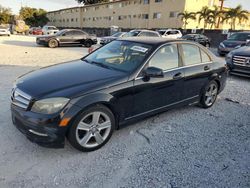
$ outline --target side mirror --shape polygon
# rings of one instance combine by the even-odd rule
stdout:
[[[155,67],[148,67],[148,68],[144,70],[143,74],[145,77],[160,78],[164,77],[163,70],[159,68]]]

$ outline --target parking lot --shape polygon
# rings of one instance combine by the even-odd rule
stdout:
[[[30,71],[51,65],[80,58],[87,53],[88,49],[84,47],[65,47],[53,49],[37,46],[34,37],[20,36],[0,37],[0,117],[1,121],[0,132],[0,187],[83,187],[106,187],[111,188],[124,187],[163,187],[167,188],[194,187],[234,187],[245,188],[250,187],[250,84],[250,80],[242,77],[229,76],[225,90],[220,94],[216,103],[212,108],[204,109],[194,106],[185,107],[169,111],[144,120],[115,132],[110,141],[103,147],[96,151],[88,153],[82,153],[76,150],[67,143],[64,149],[50,149],[41,147],[27,140],[12,124],[10,110],[10,95],[12,84],[17,77]]]

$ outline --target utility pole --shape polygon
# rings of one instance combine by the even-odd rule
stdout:
[[[218,0],[221,2],[220,7],[220,11],[222,11],[224,6],[224,1],[226,0]],[[221,17],[219,17],[218,20],[216,28],[219,28],[220,27],[220,23]]]

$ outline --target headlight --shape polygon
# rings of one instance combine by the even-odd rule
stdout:
[[[225,48],[225,46],[222,41],[220,44],[221,47]]]
[[[69,101],[69,99],[67,98],[57,97],[59,98],[53,98],[43,99],[35,102],[33,106],[32,107],[31,111],[33,112],[45,114],[52,114],[57,112],[64,108]]]
[[[225,57],[226,62],[231,62],[233,56],[232,52],[231,52],[227,54],[226,59]]]

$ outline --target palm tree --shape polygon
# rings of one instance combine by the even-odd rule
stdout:
[[[220,6],[220,10],[222,13],[223,9],[225,0],[218,0],[221,2]],[[220,26],[220,24],[221,20],[220,22],[221,18],[222,17],[219,17],[216,27],[217,28],[221,27]]]
[[[194,12],[189,12],[185,11],[183,12],[178,14],[178,18],[180,16],[182,21],[184,24],[184,29],[186,29],[186,27],[189,22],[188,23],[189,18],[191,20],[196,20],[196,17]]]
[[[235,8],[232,8],[225,12],[223,17],[222,22],[229,22],[230,20],[231,29],[234,30],[235,30],[236,23],[237,19],[240,24],[241,24],[242,21],[250,19],[248,17],[249,12],[247,10],[243,10],[241,5],[239,5]]]
[[[212,27],[215,26],[215,28],[218,28],[217,22],[219,18],[220,19],[222,17],[222,13],[224,12],[220,11],[220,9],[216,6],[215,5],[213,10],[210,10],[210,12],[208,18],[208,22],[211,24],[210,29],[214,28]]]
[[[202,19],[203,21],[204,19],[204,24],[203,29],[206,29],[207,27],[207,25],[210,19],[210,15],[211,11],[208,6],[203,6],[205,7],[202,7],[201,11],[196,12],[196,16],[197,15],[199,16],[198,21],[199,25]]]

